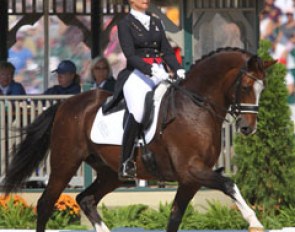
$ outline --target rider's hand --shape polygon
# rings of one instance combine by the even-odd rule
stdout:
[[[151,67],[152,72],[152,76],[156,76],[155,77],[160,79],[163,80],[168,80],[169,78],[169,74],[162,68],[161,68],[156,64],[152,64],[152,69]]]
[[[185,79],[186,78],[185,71],[184,69],[178,69],[177,72],[176,71],[178,77],[182,79]]]

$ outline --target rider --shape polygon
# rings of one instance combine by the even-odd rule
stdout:
[[[161,21],[145,11],[149,8],[150,0],[128,0],[131,8],[130,13],[121,20],[118,25],[118,35],[120,44],[127,61],[127,67],[119,73],[118,79],[122,78],[126,78],[123,88],[123,92],[129,113],[127,120],[124,126],[123,144],[121,158],[121,165],[119,169],[119,179],[133,179],[136,174],[136,168],[132,153],[133,153],[134,142],[139,133],[141,123],[143,118],[145,97],[146,93],[154,89],[160,82],[169,78],[169,74],[165,70],[163,65],[164,61],[177,76],[183,79],[185,78],[185,71],[178,62],[170,45],[166,37]]]

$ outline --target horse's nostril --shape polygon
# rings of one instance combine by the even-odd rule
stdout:
[[[252,131],[251,127],[241,127],[240,129],[241,133],[245,134],[243,135],[248,135],[252,133]]]

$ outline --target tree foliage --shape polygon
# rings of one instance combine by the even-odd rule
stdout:
[[[248,136],[237,135],[234,144],[236,156],[235,157],[235,163],[238,169],[235,179],[240,188],[243,195],[249,200],[251,204],[263,206],[266,209],[274,209],[280,206],[287,206],[294,205],[295,201],[294,195],[295,189],[295,174],[294,125],[290,117],[291,113],[287,101],[288,95],[284,79],[286,72],[285,67],[280,64],[276,64],[267,70],[267,85],[261,97],[258,117],[257,134]],[[268,53],[270,47],[270,43],[262,40],[258,54],[263,60],[270,60]]]

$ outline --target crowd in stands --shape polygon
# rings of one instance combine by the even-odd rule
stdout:
[[[111,27],[108,37],[108,42],[103,51],[102,57],[91,60],[91,52],[85,43],[84,35],[78,27],[70,25],[66,25],[56,16],[49,17],[49,73],[48,86],[44,86],[45,69],[44,64],[45,51],[44,30],[44,23],[42,18],[33,25],[26,25],[21,27],[16,34],[16,41],[13,46],[9,49],[9,56],[8,61],[12,63],[15,67],[14,80],[22,84],[25,89],[27,94],[37,94],[48,93],[47,87],[56,88],[60,83],[60,78],[57,72],[52,72],[63,60],[70,60],[76,65],[76,69],[80,76],[81,91],[86,91],[91,89],[95,86],[102,87],[98,83],[100,73],[111,75],[104,84],[108,90],[112,90],[116,78],[118,74],[126,65],[126,60],[119,44],[117,27],[115,25]],[[103,63],[108,62],[108,70],[97,69],[94,62],[98,60]],[[103,16],[104,30],[112,23],[112,16]],[[82,16],[78,19],[86,25],[90,26],[89,18]],[[175,45],[175,50],[181,63],[181,52],[179,47]],[[15,18],[10,20],[10,28],[19,19]]]
[[[95,79],[101,78],[99,73],[108,73],[111,86],[119,71],[124,67],[126,62],[118,42],[117,28],[113,27],[110,32],[108,45],[104,50],[103,57],[92,60],[90,50],[84,43],[85,39],[83,33],[76,26],[67,26],[60,20],[54,16],[50,18],[50,35],[49,42],[50,44],[49,71],[53,70],[64,60],[70,59],[75,65],[80,77],[80,84],[84,90],[83,85],[88,85],[90,90],[94,86],[100,86]],[[295,106],[295,29],[295,21],[294,16],[295,0],[265,0],[264,7],[260,13],[260,39],[270,40],[273,46],[271,53],[273,58],[277,59],[286,66],[287,70],[286,81],[290,95],[289,102]],[[44,40],[44,30],[42,19],[32,26],[24,26],[20,28],[16,35],[16,42],[9,50],[9,62],[15,67],[14,76],[14,81],[22,84],[27,94],[41,94],[45,92],[44,85],[44,49],[45,45]],[[48,87],[59,85],[59,79],[57,74],[50,73]],[[105,29],[111,21],[111,17],[106,16],[103,20]],[[102,69],[98,70],[99,62],[103,66],[107,66],[107,71]],[[80,19],[87,25],[89,19]],[[103,65],[104,62],[108,62],[108,65]],[[94,62],[99,60],[98,64]],[[104,57],[108,59],[101,59]]]
[[[70,59],[77,67],[82,79],[80,84],[85,84],[91,79],[89,69],[91,62],[91,54],[90,49],[84,44],[84,35],[78,27],[74,26],[67,26],[55,16],[49,17],[49,68],[48,66],[49,72],[48,86],[44,86],[44,80],[46,69],[44,65],[45,50],[44,29],[44,25],[43,18],[41,19],[33,25],[26,25],[21,27],[16,34],[16,41],[13,46],[9,49],[9,61],[16,67],[15,76],[15,80],[23,84],[28,94],[42,94],[47,88],[59,84],[55,74],[50,72],[63,60]],[[13,22],[18,20],[16,18],[9,24],[13,25]]]
[[[274,59],[277,59],[278,61],[286,66],[287,72],[285,79],[289,95],[288,101],[292,110],[292,117],[295,122],[295,18],[294,20],[295,14],[295,0],[265,0],[265,4],[263,9],[260,14],[260,38],[262,39],[269,40],[272,44],[272,49],[271,53]]]
[[[291,0],[265,0],[264,8],[261,12],[260,17],[260,38],[271,41],[273,46],[272,50],[272,54],[274,58],[279,59],[279,62],[286,64],[288,69],[289,62],[287,62],[294,46],[293,38],[295,35],[294,7],[295,1]]]

